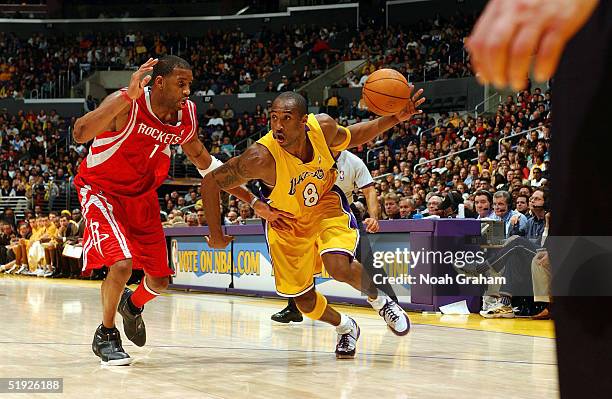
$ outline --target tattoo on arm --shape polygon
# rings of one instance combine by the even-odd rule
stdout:
[[[247,172],[247,164],[239,157],[232,159],[212,172],[213,177],[221,189],[230,189],[241,185],[248,182],[249,178]]]
[[[273,184],[275,180],[275,173],[274,164],[270,164],[271,159],[273,163],[273,157],[263,145],[255,144],[250,147],[240,156],[232,158],[220,167],[214,170],[211,174],[214,179],[222,190],[232,189],[246,183],[250,180],[255,179],[262,179]]]

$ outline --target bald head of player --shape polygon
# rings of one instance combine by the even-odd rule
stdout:
[[[283,92],[273,101],[270,116],[271,127],[274,139],[278,142],[281,147],[288,149],[299,147],[305,140],[305,126],[308,118],[307,113],[307,103],[305,98],[299,94],[294,92]]]
[[[168,109],[177,111],[184,107],[190,94],[190,86],[193,80],[193,77],[191,65],[185,60],[177,56],[169,55],[160,58],[158,62],[153,68],[151,80],[152,86],[151,101],[156,104]]]

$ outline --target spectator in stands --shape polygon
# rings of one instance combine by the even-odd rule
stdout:
[[[281,79],[281,82],[277,85],[276,92],[292,91],[294,89],[293,88],[287,76],[283,75]]]
[[[235,147],[234,146],[230,141],[230,137],[226,136],[224,137],[223,138],[223,143],[220,148],[222,152],[226,154],[228,158],[234,156],[234,151]]]
[[[197,212],[197,220],[198,226],[207,226],[207,223],[204,210],[202,209],[198,209]]]
[[[332,117],[336,119],[339,115],[339,111],[343,105],[343,100],[335,89],[330,96],[326,99],[325,99],[324,103],[326,107],[326,113]]]
[[[233,110],[228,103],[225,103],[224,105],[224,109],[221,111],[220,116],[224,121],[229,120],[234,118],[234,112]]]
[[[191,212],[187,214],[185,219],[187,224],[187,226],[193,227],[198,226],[198,221],[197,216],[195,213],[191,213]]]
[[[399,201],[399,196],[393,193],[388,193],[384,198],[384,202],[385,218],[386,220],[399,219],[401,218],[400,212]]]
[[[274,87],[274,83],[272,81],[268,81],[264,90],[264,92],[277,92],[276,87]]]
[[[439,216],[439,208],[443,200],[442,198],[436,195],[431,195],[427,201],[427,209],[425,213],[424,211],[424,216]]]
[[[480,177],[480,172],[478,166],[474,165],[473,164],[470,168],[470,174],[464,179],[464,183],[470,188],[473,189],[473,187],[474,181]]]
[[[251,219],[254,217],[252,210],[249,204],[248,204],[244,202],[240,202],[238,206],[239,210],[239,216],[237,220],[239,224],[245,224],[246,220]]]
[[[186,205],[190,205],[194,204],[197,195],[194,188],[190,188],[184,197],[185,203]]]
[[[463,204],[463,198],[459,192],[455,190],[451,190],[443,193],[441,197],[442,201],[438,206],[438,210],[437,212],[438,216],[448,218],[457,217],[458,212],[460,204]]]
[[[533,187],[541,187],[541,186],[546,184],[547,180],[543,178],[542,170],[538,167],[534,167],[532,171],[533,177],[530,181],[530,185]]]
[[[529,208],[529,203],[528,205],[529,198],[528,196],[520,194],[520,191],[519,194],[516,198],[515,201],[516,206],[516,210],[522,214],[528,216]]]
[[[86,227],[85,219],[82,216],[80,209],[76,208],[72,210],[71,217],[72,221],[73,221],[77,224],[78,228],[78,234],[79,240],[83,238],[84,231]]]
[[[407,198],[403,197],[399,202],[400,214],[400,218],[403,219],[413,219],[414,215],[417,214],[415,201],[411,198]]]
[[[52,211],[54,206],[55,199],[59,196],[60,191],[59,188],[52,177],[49,177],[49,178],[45,195],[45,198],[48,202],[48,207],[49,211]]]
[[[207,126],[211,127],[218,126],[223,126],[224,124],[223,120],[218,112],[214,107],[214,103],[210,103],[209,110],[207,110],[206,117],[210,117],[208,121]],[[208,112],[211,111],[213,112]]]
[[[79,239],[78,234],[78,225],[73,221],[71,219],[69,210],[63,210],[59,218],[59,222],[60,226],[57,232],[56,241],[56,261],[57,261],[55,270],[51,277],[54,278],[61,278],[73,276],[77,276],[80,274],[78,264],[79,266],[78,260],[64,256],[63,252],[66,245],[76,245]]]
[[[12,208],[13,207],[6,207],[3,212],[1,219],[2,220],[9,224],[12,228],[14,230],[16,229],[17,223],[16,217]]]
[[[510,237],[512,231],[518,232],[518,235],[525,235],[525,233],[527,222],[527,218],[519,212],[511,209],[512,200],[510,194],[506,191],[497,191],[493,196],[493,206],[496,220],[504,220],[506,232],[506,237]],[[517,230],[513,230],[515,225]]]
[[[28,270],[28,260],[27,251],[28,241],[31,235],[30,225],[26,222],[22,222],[18,228],[18,234],[11,239],[10,248],[12,255],[8,255],[14,259],[7,264],[3,266],[3,269],[6,274],[14,273],[18,274]]]
[[[3,179],[2,182],[0,189],[0,198],[7,197],[15,197],[16,193],[14,189],[10,186],[10,181],[7,179]]]
[[[44,276],[47,277],[53,274],[57,266],[57,248],[59,221],[55,212],[50,212],[48,216],[44,218],[45,233],[41,239],[41,244],[44,250],[44,256],[43,269],[45,272]]]
[[[228,212],[224,220],[224,224],[227,225],[233,225],[238,224],[238,215],[236,211],[232,210]]]
[[[530,210],[533,216],[528,220],[525,229],[520,229],[517,215],[513,216],[511,220],[512,228],[509,233],[511,239],[507,241],[503,248],[487,258],[487,264],[498,271],[502,271],[506,283],[501,285],[498,305],[493,307],[482,315],[486,318],[511,318],[516,314],[520,316],[531,316],[533,312],[531,303],[525,295],[534,293],[534,287],[540,287],[549,285],[549,275],[536,273],[537,282],[532,279],[533,274],[532,265],[534,256],[543,245],[543,237],[546,224],[546,201],[547,193],[543,190],[536,190],[530,199]],[[518,294],[518,308],[515,312],[511,306],[512,298]],[[547,309],[546,302],[535,312],[540,313]],[[538,262],[538,267],[542,260],[540,255]],[[546,281],[538,280],[543,277]]]
[[[488,191],[484,190],[480,190],[475,192],[475,197],[474,201],[476,214],[478,214],[477,219],[494,218],[495,214],[493,210],[493,198],[492,194]]]
[[[13,266],[12,265],[8,266],[8,263],[14,260],[14,255],[9,254],[9,248],[11,241],[15,236],[14,232],[11,225],[4,221],[0,221],[0,272],[4,271]]]

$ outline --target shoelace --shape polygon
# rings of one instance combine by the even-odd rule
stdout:
[[[347,334],[342,334],[340,339],[338,343],[338,347],[341,348],[347,348],[348,350],[349,344],[349,339],[350,333],[345,333]]]
[[[393,311],[392,307],[390,302],[388,302],[380,309],[379,313],[383,318],[391,320],[392,322],[396,322],[399,320],[400,316]]]

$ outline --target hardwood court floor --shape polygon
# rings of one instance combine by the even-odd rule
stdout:
[[[0,377],[64,377],[64,394],[38,394],[29,397],[70,398],[284,398],[453,398],[558,398],[556,362],[552,323],[548,321],[484,320],[475,314],[469,317],[410,314],[413,325],[411,333],[404,337],[395,337],[372,309],[343,306],[337,307],[355,318],[361,328],[356,359],[337,361],[333,353],[336,339],[334,329],[323,323],[307,321],[298,324],[282,325],[270,322],[270,315],[285,306],[282,300],[173,291],[147,305],[144,316],[147,327],[148,343],[140,349],[124,338],[124,346],[135,361],[128,367],[102,367],[90,348],[93,332],[101,320],[99,282],[0,276]],[[2,398],[26,398],[23,394],[1,394]]]

